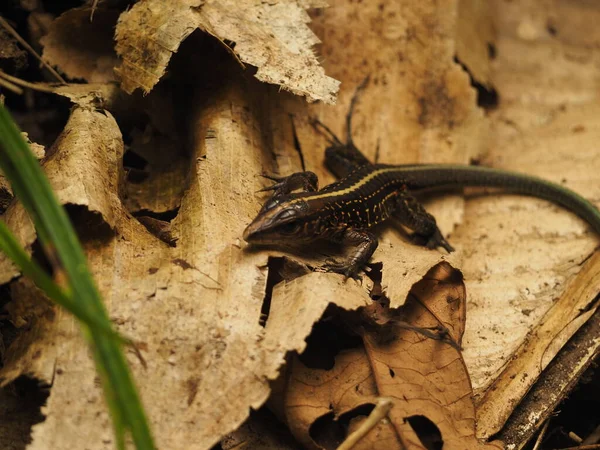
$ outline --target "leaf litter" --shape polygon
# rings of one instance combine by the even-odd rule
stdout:
[[[409,448],[428,448],[441,440],[450,448],[502,447],[496,442],[486,444],[476,439],[476,414],[469,377],[475,364],[473,337],[468,338],[466,365],[456,347],[406,328],[406,324],[430,327],[443,323],[456,343],[462,340],[466,308],[464,284],[453,267],[466,264],[460,255],[445,256],[406,244],[406,236],[384,229],[376,260],[383,261],[382,281],[344,284],[337,275],[312,272],[329,249],[300,253],[303,263],[285,258],[279,267],[263,252],[244,249],[239,239],[244,226],[253,218],[264,198],[253,194],[264,186],[258,174],[268,171],[286,174],[300,169],[303,160],[325,183],[332,178],[322,169],[323,140],[311,130],[307,118],[313,114],[340,131],[351,91],[367,74],[375,72],[367,97],[361,100],[355,126],[357,143],[370,158],[386,162],[466,161],[488,151],[490,120],[481,114],[468,76],[454,61],[453,41],[473,34],[455,37],[456,17],[417,5],[341,5],[312,13],[330,79],[316,62],[312,47],[317,41],[308,28],[307,2],[169,2],[146,0],[119,15],[114,52],[86,50],[59,23],[86,28],[86,8],[67,11],[57,19],[45,42],[44,58],[70,77],[103,83],[64,86],[54,90],[76,103],[67,126],[49,153],[44,167],[81,233],[96,280],[119,329],[139,342],[147,367],[129,358],[161,448],[209,448],[245,421],[249,410],[267,402],[305,447],[333,448],[363,423],[380,397],[392,398],[394,404],[386,419],[379,422],[354,448],[395,448],[402,442]],[[26,326],[7,352],[1,375],[6,383],[23,374],[53,383],[44,421],[34,427],[31,448],[112,448],[110,424],[87,352],[70,317],[48,305],[39,292],[24,279],[11,283],[10,321]],[[489,325],[490,313],[472,308],[484,296],[474,282],[494,272],[479,262],[500,251],[478,236],[501,236],[509,249],[516,245],[495,228],[497,217],[472,228],[464,227],[484,201],[448,196],[429,205],[445,231],[462,222],[451,241],[467,253],[467,289],[474,285],[467,321]],[[327,370],[307,366],[304,351],[324,327],[334,334],[339,321],[352,346],[332,352]],[[473,50],[462,46],[459,55],[483,84],[496,83],[483,50],[493,35],[484,27]],[[4,217],[30,250],[35,244],[35,233],[15,202]],[[338,107],[308,106],[291,93],[332,103],[337,91],[336,77],[346,82]],[[125,92],[140,88],[146,95],[123,96],[112,83],[108,62],[120,57],[116,73]],[[593,241],[585,236],[569,252],[584,259]],[[275,86],[264,85],[245,75],[239,61],[257,67],[253,77]],[[488,18],[488,12],[462,4],[462,14]],[[507,199],[492,200],[491,212],[511,210]],[[19,275],[0,259],[4,282]],[[491,376],[482,369],[474,383],[483,390]],[[519,325],[522,334],[542,315],[537,306],[528,323]],[[100,33],[98,48],[111,49],[110,33]],[[528,146],[505,128],[517,151]],[[575,283],[574,291],[589,295],[586,279]],[[564,126],[590,116],[575,110]],[[195,32],[198,28],[219,39],[220,45]],[[571,279],[578,270],[569,267],[558,276]],[[559,227],[572,230],[576,219],[568,218]],[[502,397],[496,401],[513,409],[515,402]],[[512,225],[525,223],[533,207]],[[560,261],[545,254],[546,261],[560,267]],[[496,333],[493,345],[507,347]],[[495,429],[502,418],[482,429]],[[537,111],[526,117],[535,125]],[[507,286],[519,279],[508,275]],[[386,297],[390,304],[373,303]]]

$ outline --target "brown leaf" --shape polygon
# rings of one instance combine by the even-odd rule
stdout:
[[[159,448],[208,449],[246,420],[250,407],[259,408],[270,394],[269,380],[276,377],[287,352],[304,348],[304,340],[328,303],[340,293],[348,294],[347,304],[357,308],[366,303],[365,290],[355,283],[342,284],[342,277],[314,273],[290,282],[297,285],[298,302],[275,298],[265,328],[260,323],[267,282],[266,255],[244,251],[240,244],[242,231],[259,206],[254,194],[259,188],[262,154],[272,136],[265,136],[258,111],[264,95],[279,95],[260,82],[239,76],[238,67],[227,55],[214,66],[222,72],[209,73],[209,90],[198,89],[190,103],[190,151],[203,157],[193,158],[179,211],[171,226],[178,240],[174,249],[154,237],[126,211],[119,197],[123,144],[118,127],[109,113],[76,107],[66,129],[58,140],[45,167],[62,202],[82,205],[110,224],[111,234],[87,227],[81,229],[89,264],[112,317],[121,332],[140,343],[147,366],[132,356],[130,362],[144,404],[156,433]],[[35,427],[31,449],[107,448],[113,445],[110,420],[87,348],[70,316],[62,313],[39,334],[37,326],[23,331],[14,357],[7,361],[0,374],[7,382],[24,373],[54,384],[45,410],[46,420]],[[301,289],[302,283],[310,283],[320,294],[329,289],[329,296],[313,303],[317,293]],[[55,367],[55,377],[40,368]],[[180,411],[179,420],[172,421],[173,411]],[[12,299],[19,304],[21,296]]]
[[[459,0],[458,5],[456,31],[456,55],[460,62],[466,66],[475,81],[491,89],[491,61],[494,55],[492,50],[494,42],[494,30],[490,5],[476,0]]]
[[[53,21],[46,35],[40,41],[44,48],[42,58],[51,65],[56,67],[68,77],[76,79],[83,79],[91,83],[106,83],[115,80],[113,68],[118,62],[113,45],[113,30],[119,14],[119,10],[97,9],[94,15],[94,20],[90,22],[90,7],[85,7],[70,9]]]
[[[221,443],[222,450],[237,450],[241,448],[248,449],[273,450],[301,450],[301,448],[289,433],[268,411],[263,408],[257,412],[252,414],[248,420],[243,425],[233,432],[224,437]]]
[[[320,100],[333,104],[339,85],[337,81],[325,75],[312,49],[319,41],[306,24],[310,20],[305,10],[309,6],[324,6],[320,1],[307,2],[287,0],[266,2],[202,0],[165,2],[161,0],[145,0],[136,4],[128,11],[122,14],[116,29],[117,52],[122,59],[121,65],[115,69],[121,80],[122,89],[130,93],[139,87],[147,94],[161,78],[171,57],[178,49],[182,41],[198,28],[224,42],[230,43],[232,50],[242,61],[258,68],[256,76],[259,80],[277,85],[298,95],[306,96],[310,101]]]
[[[389,422],[382,422],[358,443],[356,448],[423,449],[437,434],[447,449],[503,448],[499,443],[482,444],[475,437],[475,413],[469,377],[459,351],[448,345],[392,323],[391,328],[384,333],[381,328],[360,328],[363,347],[343,351],[336,356],[332,370],[313,369],[294,359],[288,375],[284,403],[285,418],[295,436],[308,448],[335,448],[339,443],[327,429],[335,426],[335,422],[349,423],[349,431],[357,426],[378,397],[392,398],[394,404],[389,416]],[[426,328],[442,324],[448,327],[453,338],[459,342],[464,330],[465,291],[460,273],[443,262],[431,270],[424,279],[414,286],[402,311],[402,319],[415,326]]]
[[[0,69],[6,72],[12,73],[20,70],[26,67],[27,63],[27,53],[19,47],[13,35],[8,32],[4,28],[0,27]]]

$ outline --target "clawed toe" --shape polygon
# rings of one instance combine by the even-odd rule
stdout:
[[[349,277],[357,281],[362,281],[362,277],[358,273],[358,269],[355,265],[349,264],[342,262],[337,261],[333,259],[328,259],[321,267],[324,271],[329,272],[338,273],[344,275],[344,281],[346,281]]]
[[[449,254],[455,250],[448,242],[443,236],[438,228],[435,233],[430,237],[426,244],[427,247],[433,249],[439,247],[444,248]]]
[[[434,234],[430,236],[424,236],[419,234],[415,234],[411,235],[411,240],[414,244],[424,246],[429,249],[435,249],[441,247],[445,249],[449,254],[455,250],[443,236],[438,229]]]

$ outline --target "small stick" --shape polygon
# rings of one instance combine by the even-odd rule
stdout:
[[[2,16],[0,16],[0,25],[7,31],[24,47],[40,61],[42,65],[44,65],[61,84],[67,84],[65,80],[50,65],[42,59],[40,55],[32,48]]]
[[[589,435],[580,443],[585,445],[592,444],[597,444],[600,440],[600,425],[598,425],[590,435]]]
[[[594,444],[592,445],[584,445],[573,447],[563,448],[558,450],[600,450],[600,444]]]
[[[91,24],[93,21],[93,19],[94,13],[98,5],[98,0],[94,0],[91,6],[90,21]]]
[[[537,438],[534,446],[531,450],[537,450],[541,447],[542,441],[545,435],[550,422],[549,418],[544,424]]]
[[[23,94],[23,90],[17,86],[10,82],[1,78],[0,79],[0,86],[6,88],[6,89],[11,91],[16,94],[19,95]]]
[[[349,450],[372,429],[378,424],[380,420],[387,416],[393,405],[392,399],[384,397],[377,398],[376,406],[364,422],[353,432],[345,440],[336,450]]]
[[[49,87],[43,84],[39,83],[34,83],[28,82],[19,78],[9,75],[4,72],[0,70],[0,77],[10,83],[42,92],[51,93],[55,93],[55,88]]]

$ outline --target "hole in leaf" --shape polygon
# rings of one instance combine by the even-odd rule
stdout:
[[[268,272],[265,290],[265,295],[262,303],[259,321],[259,325],[263,327],[265,326],[269,316],[273,291],[274,286],[284,280],[281,274],[284,263],[284,257],[269,257],[267,265],[268,269]]]
[[[413,429],[419,438],[424,447],[428,450],[442,450],[443,446],[443,442],[441,434],[438,427],[429,419],[426,417],[421,415],[409,416],[405,419]]]
[[[80,240],[84,242],[89,239],[99,239],[101,240],[110,239],[114,234],[111,228],[104,220],[101,214],[97,212],[91,211],[85,206],[81,205],[66,204],[65,208]]]
[[[39,239],[36,239],[32,245],[32,260],[38,263],[41,267],[46,273],[48,275],[52,277],[53,275],[53,269],[40,243]]]
[[[332,412],[320,417],[310,426],[309,433],[311,437],[317,444],[320,448],[331,449],[337,448],[343,441],[346,435],[346,431],[339,421],[334,420],[334,413]]]
[[[395,376],[395,371],[391,368],[389,368],[389,373],[391,378],[394,378]]]
[[[0,390],[0,402],[2,402],[3,413],[6,418],[10,418],[10,426],[5,428],[3,434],[3,442],[10,442],[9,448],[17,450],[25,449],[31,441],[31,430],[32,426],[45,420],[45,416],[42,414],[41,409],[45,404],[49,395],[49,391],[45,385],[41,385],[38,380],[23,376],[18,378],[13,382]]]
[[[177,215],[179,211],[179,207],[170,210],[161,212],[156,212],[148,210],[141,210],[133,214],[135,218],[136,217],[140,217],[144,216],[154,218],[152,219],[159,220],[165,222],[171,222]]]
[[[327,449],[335,449],[346,439],[351,421],[358,419],[366,418],[374,409],[374,404],[363,404],[341,415],[338,420],[334,420],[334,413],[329,413],[317,419],[311,426],[308,433],[318,446]]]
[[[132,169],[143,170],[147,167],[148,161],[143,157],[137,153],[131,150],[125,152],[123,159],[123,164],[124,168],[128,169]]]
[[[492,110],[498,106],[499,99],[497,91],[492,87],[487,87],[475,80],[473,76],[466,65],[464,64],[455,56],[454,61],[460,65],[470,76],[471,85],[477,90],[477,105],[487,110]]]
[[[148,165],[148,161],[143,157],[134,151],[130,150],[125,152],[123,159],[123,164],[128,182],[135,184],[139,184],[148,179],[149,178]]]
[[[360,347],[363,345],[362,340],[359,336],[351,333],[341,320],[338,315],[339,308],[334,305],[329,305],[320,321],[314,324],[311,334],[306,338],[307,348],[299,357],[300,361],[307,367],[315,369],[330,370],[334,367],[335,361],[335,356],[343,350]]]

